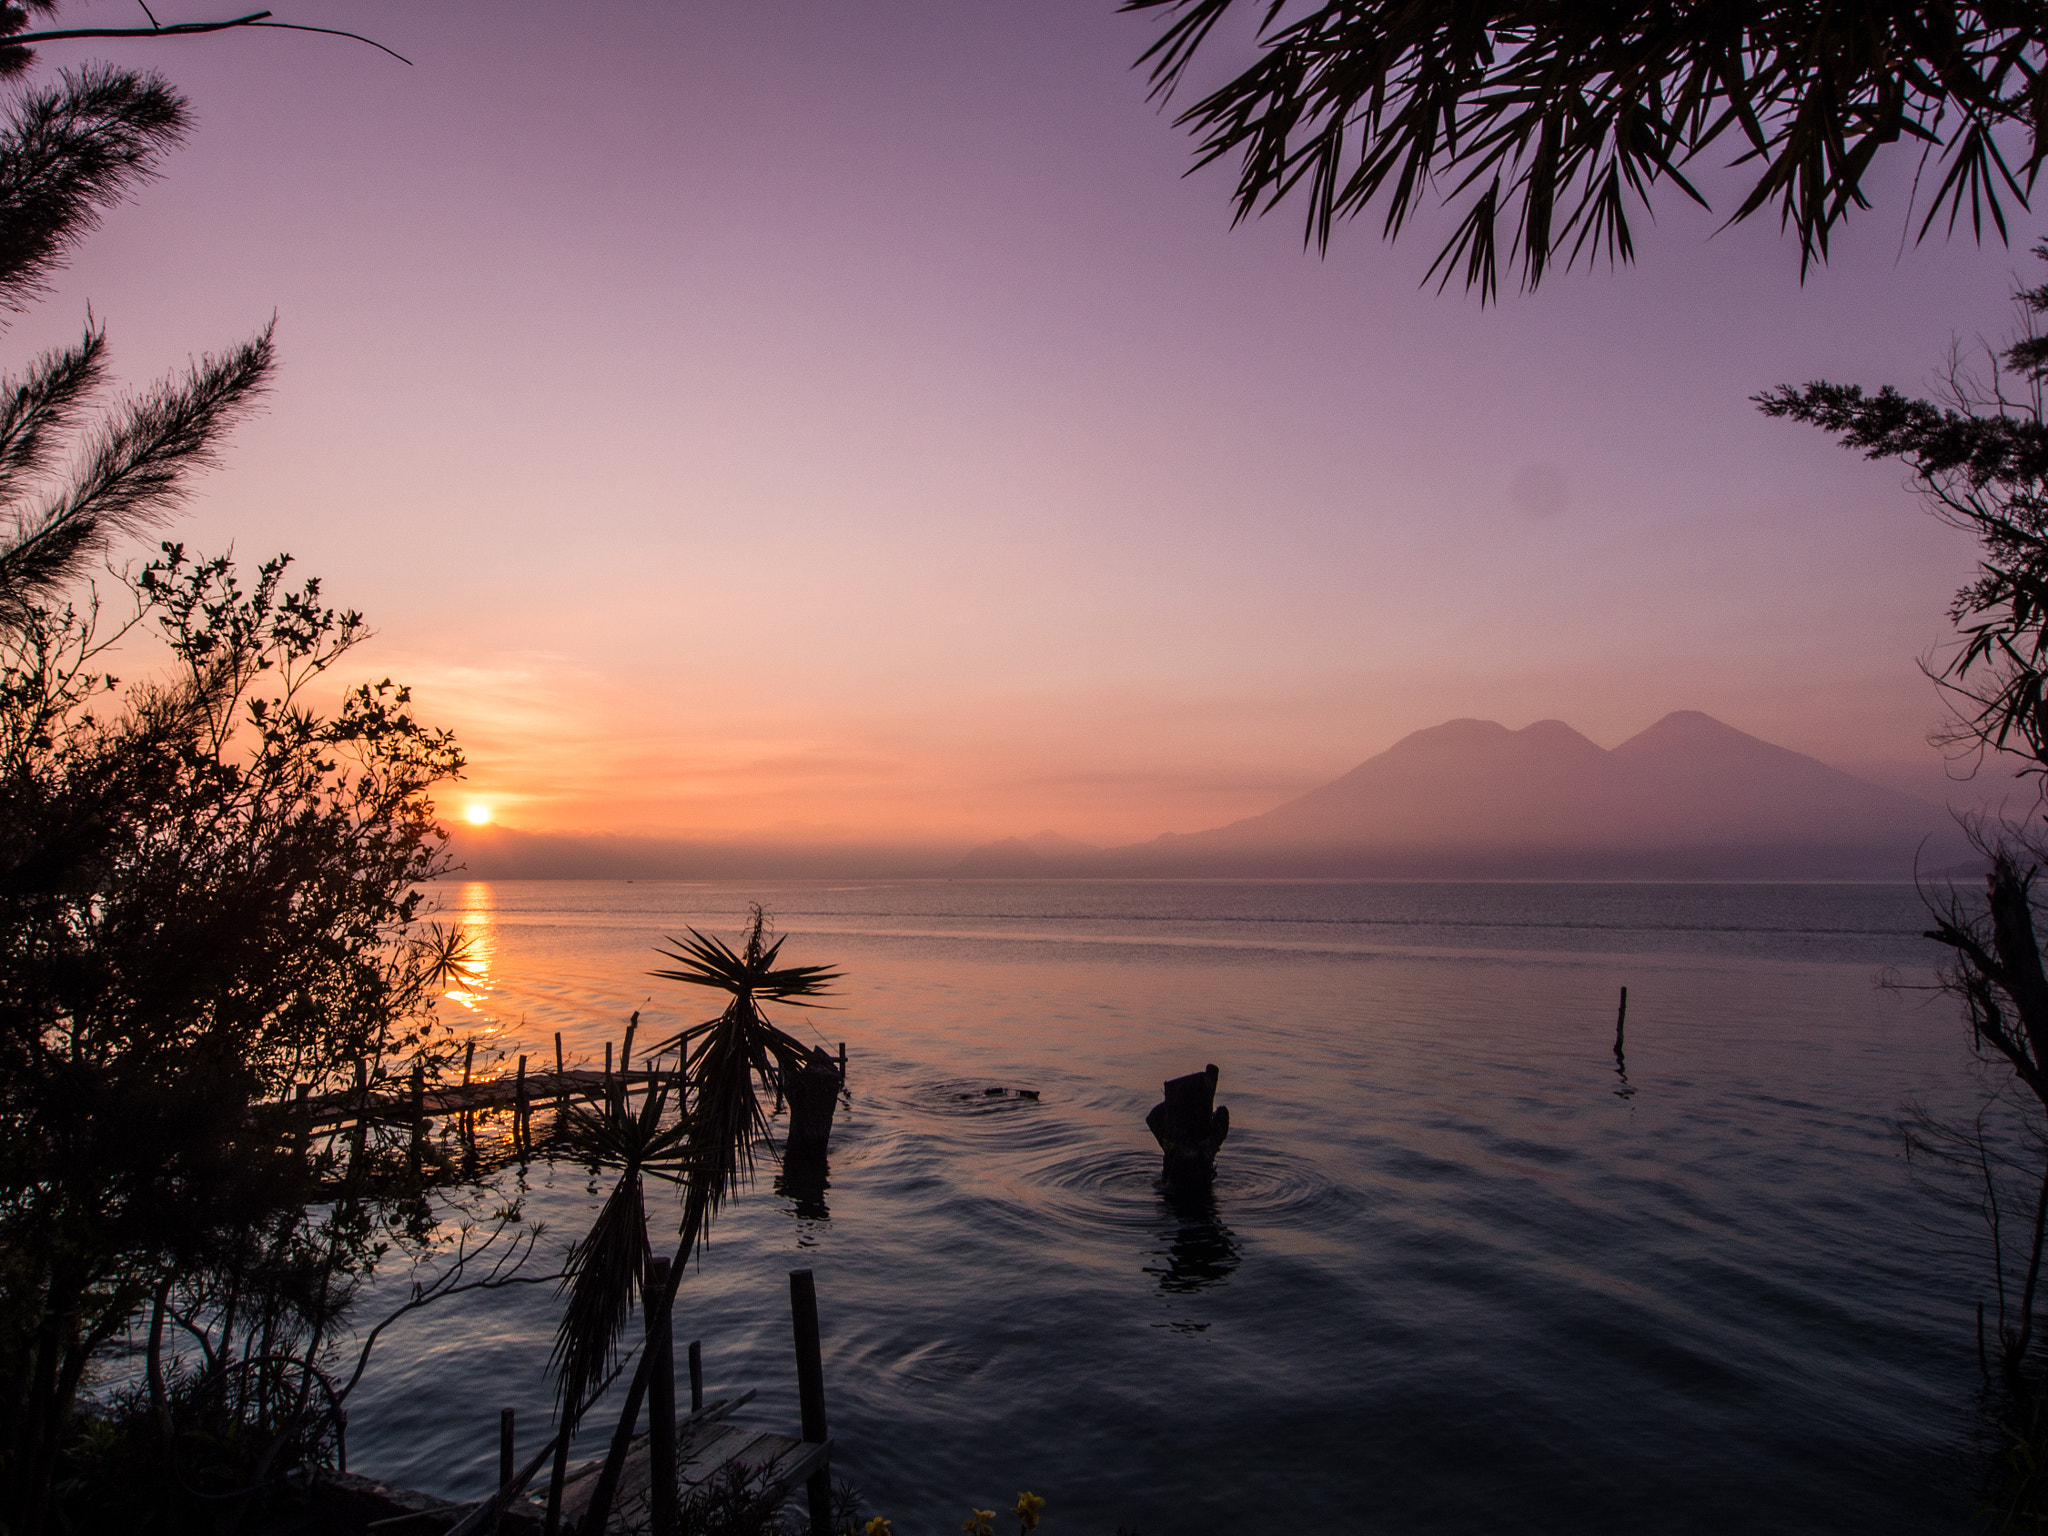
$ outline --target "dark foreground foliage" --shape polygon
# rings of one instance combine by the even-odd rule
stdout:
[[[1996,1449],[1986,1502],[2000,1530],[2048,1526],[2048,1367],[2038,1320],[2048,1285],[2048,961],[2044,961],[2039,901],[2048,864],[2048,832],[2038,807],[2023,819],[1967,823],[1988,868],[1980,894],[1945,885],[1928,892],[1929,938],[1949,951],[1940,985],[1960,1003],[1972,1050],[1987,1068],[1984,1100],[1970,1122],[1944,1122],[1910,1105],[1899,1125],[1907,1153],[1946,1178],[1959,1204],[1981,1219],[1990,1259],[1977,1332]],[[1757,398],[1764,413],[1821,427],[1855,452],[1900,461],[1937,515],[1974,536],[1979,570],[1951,603],[1956,644],[1924,665],[1950,706],[1949,724],[1935,739],[1966,763],[1994,757],[2048,787],[2048,397],[2048,339],[2038,329],[2048,313],[2048,284],[2016,294],[2025,329],[2009,346],[1978,359],[1951,358],[1941,399],[1825,382],[1780,388]]]
[[[1836,7],[1770,0],[1739,6],[1497,0],[1451,6],[1363,0],[1284,5],[1268,0],[1124,0],[1124,9],[1163,11],[1163,31],[1141,59],[1161,99],[1194,80],[1215,81],[1178,118],[1198,136],[1200,164],[1235,159],[1239,219],[1301,194],[1309,239],[1326,246],[1337,223],[1376,208],[1390,239],[1439,194],[1458,212],[1454,229],[1431,269],[1492,294],[1503,257],[1533,289],[1555,261],[1632,258],[1631,209],[1647,209],[1658,184],[1705,207],[1709,191],[1693,181],[1694,165],[1734,166],[1747,181],[1729,222],[1772,211],[1799,236],[1803,267],[1827,256],[1831,230],[1865,202],[1864,185],[1879,159],[1915,159],[1930,195],[1916,227],[2007,231],[2007,205],[2025,207],[2048,140],[2048,87],[2042,74],[2048,19],[2038,8],[1987,2],[1936,7],[1886,0]],[[1214,72],[1227,48],[1256,54],[1228,79]]]
[[[288,586],[284,560],[267,563],[247,588],[226,560],[194,562],[170,545],[133,583],[134,614],[105,633],[97,606],[28,604],[19,627],[0,635],[0,1493],[12,1532],[34,1533],[59,1482],[84,1494],[71,1409],[91,1366],[133,1319],[144,1319],[145,1395],[159,1450],[238,1463],[259,1482],[317,1451],[329,1400],[346,1390],[324,1374],[357,1287],[390,1248],[427,1244],[436,1226],[402,1135],[359,1118],[348,1140],[314,1141],[277,1105],[295,1090],[371,1092],[447,1064],[453,1043],[434,1026],[433,999],[460,960],[452,937],[420,922],[418,885],[444,866],[429,791],[462,763],[451,739],[414,718],[406,691],[386,682],[347,688],[330,714],[315,695],[364,631],[359,617],[324,605],[317,582]],[[126,686],[105,671],[111,641],[153,629],[169,660],[158,673]],[[167,1361],[189,1357],[191,1377],[176,1378]]]

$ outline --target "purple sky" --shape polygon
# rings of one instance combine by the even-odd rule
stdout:
[[[1191,149],[1128,69],[1153,27],[1102,0],[401,5],[289,3],[281,17],[362,29],[416,60],[409,69],[354,43],[288,34],[46,49],[44,66],[97,56],[158,64],[192,96],[201,126],[161,180],[87,243],[51,298],[12,329],[15,356],[76,334],[90,302],[137,382],[279,317],[280,383],[177,532],[198,549],[289,550],[381,631],[360,670],[398,675],[472,750],[471,797],[521,827],[713,832],[799,824],[870,835],[1060,832],[1101,841],[1193,829],[1261,810],[1444,718],[1564,719],[1607,746],[1687,707],[1889,783],[1938,783],[1937,702],[1913,661],[1937,642],[1971,551],[1901,489],[1901,474],[1753,411],[1751,393],[1817,377],[1923,387],[1955,337],[2002,336],[2039,219],[2021,214],[2014,248],[1908,241],[1898,173],[1802,289],[1795,246],[1767,222],[1731,231],[1667,197],[1632,269],[1578,271],[1494,307],[1417,287],[1436,247],[1425,229],[1391,246],[1354,224],[1325,261],[1303,251],[1293,212],[1231,230],[1225,171],[1185,177]],[[125,6],[105,0],[76,14],[118,25]]]

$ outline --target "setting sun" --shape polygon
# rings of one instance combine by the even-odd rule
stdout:
[[[480,803],[472,803],[468,808],[466,813],[468,821],[474,825],[480,825],[487,824],[491,819],[491,810],[487,805]]]

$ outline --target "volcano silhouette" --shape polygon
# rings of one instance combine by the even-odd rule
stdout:
[[[1414,733],[1330,783],[1261,814],[1217,828],[1099,852],[1039,855],[1029,870],[1012,860],[1005,872],[1074,876],[1711,879],[1716,878],[1909,878],[1915,868],[1945,868],[1970,857],[1967,843],[1943,806],[1875,785],[1693,711],[1676,711],[1609,751],[1556,719],[1513,730],[1491,721],[1460,719]],[[975,850],[958,872],[975,874],[988,866]]]

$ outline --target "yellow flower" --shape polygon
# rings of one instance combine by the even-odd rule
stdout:
[[[1020,1492],[1015,1511],[1020,1520],[1022,1532],[1028,1533],[1036,1530],[1045,1501],[1042,1497],[1029,1492]]]
[[[963,1524],[962,1529],[966,1536],[994,1536],[993,1527],[994,1511],[975,1510],[971,1508],[969,1518]]]
[[[893,1536],[891,1523],[888,1519],[877,1516],[867,1521],[864,1527],[864,1536]]]

